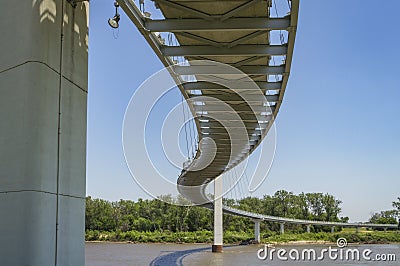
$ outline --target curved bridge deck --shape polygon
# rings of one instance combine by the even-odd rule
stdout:
[[[163,19],[152,19],[136,7],[132,0],[116,0],[120,5],[148,42],[162,62],[169,70],[189,105],[195,120],[200,142],[196,155],[184,168],[177,182],[180,193],[193,202],[201,205],[210,201],[205,194],[205,187],[217,177],[236,166],[255,150],[266,135],[279,111],[289,77],[298,19],[299,0],[288,1],[290,12],[280,17],[272,12],[275,3],[271,0],[155,0],[154,3],[163,15]],[[256,214],[223,206],[224,212],[253,219],[295,224],[362,227],[360,226],[394,228],[398,225],[355,224],[300,220]],[[218,65],[226,64],[232,67],[229,71]],[[210,208],[214,205],[208,203],[202,206]],[[278,36],[278,43],[273,37]]]
[[[191,162],[183,171],[177,182],[180,193],[195,203],[203,203],[209,201],[204,194],[205,186],[214,179],[243,161],[262,141],[272,124],[279,110],[288,81],[296,32],[299,0],[292,0],[290,12],[281,17],[271,16],[273,1],[257,0],[224,0],[220,1],[208,0],[156,0],[155,3],[165,18],[154,20],[144,15],[131,0],[118,0],[121,6],[141,32],[165,66],[170,67],[170,72],[188,102],[195,120],[199,137],[199,149]],[[209,63],[210,61],[231,66],[231,70],[221,70],[221,65]],[[186,75],[191,77],[190,82],[183,82]],[[186,64],[174,64],[183,58]],[[176,41],[165,41],[170,37]],[[274,34],[279,37],[274,41]],[[210,60],[198,62],[194,60]]]

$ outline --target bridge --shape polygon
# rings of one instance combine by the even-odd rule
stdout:
[[[84,245],[86,158],[86,122],[88,82],[88,0],[33,0],[29,1],[2,1],[0,12],[4,22],[0,29],[3,42],[0,42],[0,85],[2,97],[0,97],[0,214],[0,265],[85,265]],[[222,212],[249,218],[255,221],[255,239],[259,239],[259,222],[270,221],[281,223],[281,233],[287,223],[313,225],[392,228],[396,225],[348,224],[300,220],[257,214],[223,206],[221,194],[222,180],[218,176],[229,171],[245,160],[261,143],[270,129],[281,106],[289,76],[296,33],[299,0],[284,1],[289,12],[279,13],[273,0],[154,0],[163,18],[152,19],[150,14],[138,8],[132,0],[117,0],[118,3],[147,41],[161,61],[168,68],[192,111],[199,136],[198,151],[186,164],[177,182],[178,190],[192,202],[214,210],[215,235],[213,251],[222,251]],[[214,201],[210,202],[204,188],[214,182]],[[118,15],[109,24],[118,27]]]
[[[192,202],[214,210],[214,234],[213,253],[222,251],[223,238],[222,225],[222,212],[233,215],[243,216],[253,220],[255,224],[255,241],[260,242],[260,221],[280,222],[280,232],[284,233],[284,224],[305,224],[309,233],[311,225],[331,226],[333,233],[335,227],[360,227],[383,228],[397,228],[397,225],[346,223],[302,220],[271,216],[248,212],[222,205],[222,175],[242,162],[257,148],[267,134],[280,109],[289,77],[295,41],[299,8],[299,0],[287,0],[288,12],[280,15],[275,0],[224,0],[220,1],[206,0],[155,0],[155,5],[161,11],[163,18],[152,19],[150,14],[141,7],[138,8],[132,0],[116,0],[149,44],[176,82],[187,102],[195,120],[199,140],[197,152],[185,165],[177,181],[178,191]],[[210,199],[206,194],[206,188],[212,181],[214,185],[214,199]]]

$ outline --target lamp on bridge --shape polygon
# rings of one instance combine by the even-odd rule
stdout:
[[[113,18],[111,18],[108,20],[108,24],[113,28],[115,29],[119,27],[120,15],[118,13],[118,9],[119,5],[115,0],[114,4],[116,11],[115,9],[115,14]]]

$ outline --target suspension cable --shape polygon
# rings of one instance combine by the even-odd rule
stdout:
[[[187,109],[188,113],[188,125],[190,134],[191,148],[191,158],[194,158],[195,146],[194,144],[195,136],[194,136],[195,134],[193,126],[193,119],[190,119],[189,121],[190,114],[190,110],[188,105]]]
[[[181,97],[182,100],[181,101],[183,113],[183,117],[184,127],[185,136],[187,152],[187,158],[190,159],[189,156],[189,151],[188,138],[187,134],[186,121],[185,109],[184,102],[183,104],[184,98],[182,94]]]

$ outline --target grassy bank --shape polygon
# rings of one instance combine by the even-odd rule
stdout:
[[[110,232],[105,232],[86,230],[86,241],[128,241],[136,243],[211,243],[213,239],[213,231],[180,232],[159,231],[147,232],[130,231],[124,232],[120,231]],[[394,231],[383,232],[379,231],[363,231],[359,233],[345,231],[332,234],[323,232],[317,233],[286,233],[282,235],[275,232],[269,232],[262,235],[261,243],[284,243],[300,241],[310,241],[315,242],[319,241],[330,242],[335,242],[339,238],[346,238],[349,243],[364,243],[369,244],[392,243],[396,242],[400,244],[400,231]],[[224,243],[238,243],[254,238],[252,232],[246,232],[224,231]]]
[[[123,232],[119,231],[111,232],[102,232],[95,230],[86,230],[86,241],[128,241],[138,243],[211,243],[213,239],[213,231],[180,232],[171,232],[167,231],[159,232],[161,231],[145,232],[131,231]],[[226,231],[224,234],[224,243],[239,243],[254,236],[250,233],[240,233],[236,232]]]

